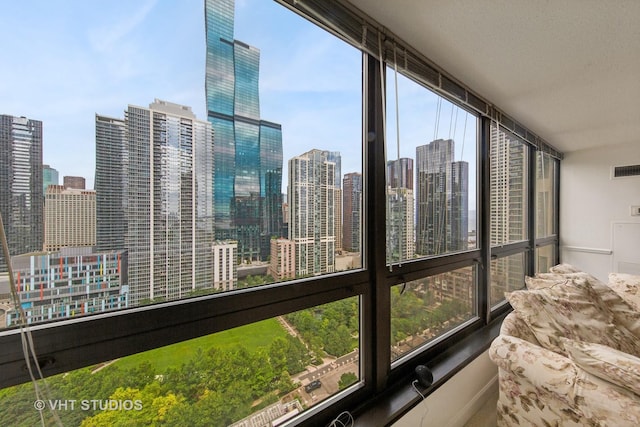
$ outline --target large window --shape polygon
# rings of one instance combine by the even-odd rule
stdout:
[[[528,270],[525,254],[529,248],[529,223],[530,219],[529,208],[529,147],[519,139],[502,129],[495,123],[491,123],[489,138],[490,166],[490,242],[492,259],[490,271],[490,305],[494,306],[504,300],[504,293],[524,287],[523,279]]]
[[[528,238],[527,231],[528,218],[527,214],[528,174],[528,159],[529,149],[523,142],[492,125],[490,136],[490,192],[491,206],[490,218],[491,246],[499,246],[524,240]]]
[[[544,273],[549,272],[549,268],[556,265],[557,253],[557,248],[554,244],[550,244],[537,248],[536,247],[535,260],[535,269],[536,273]]]
[[[37,243],[31,243],[32,227],[17,223],[17,217],[6,217],[17,292],[23,309],[9,309],[0,327],[16,325],[23,314],[28,324],[67,318],[356,269],[362,267],[362,57],[359,51],[277,4],[210,0],[199,6],[178,7],[176,3],[132,6],[134,11],[117,4],[103,5],[99,14],[82,3],[71,9],[81,17],[61,31],[52,17],[67,17],[68,10],[25,5],[29,19],[43,22],[43,36],[35,44],[29,37],[18,37],[11,51],[30,51],[35,62],[50,54],[57,58],[45,68],[27,64],[38,76],[24,75],[16,65],[8,78],[16,83],[2,109],[42,121],[45,133],[29,133],[28,141],[43,153],[43,159],[24,166],[40,170],[42,161],[64,178],[37,184],[45,192],[25,195],[44,200],[44,213],[30,215],[31,222],[47,230]],[[163,58],[177,41],[161,27],[171,21],[171,27],[184,28],[183,43],[195,47],[168,62]],[[141,18],[128,32],[155,36],[126,38],[124,34],[109,33],[109,22],[127,19],[133,11]],[[72,110],[56,107],[57,88],[66,81],[73,90],[64,99],[79,98]],[[100,51],[107,50],[120,61],[132,60],[130,75],[117,67],[92,69],[107,60]],[[89,34],[87,43],[73,42],[74,34]],[[3,195],[16,201],[24,196],[11,189]],[[84,70],[66,70],[75,60],[85,65]],[[81,177],[81,185],[66,185],[68,177]],[[144,61],[136,55],[139,50],[147,53]],[[37,80],[38,90],[25,91]],[[71,84],[80,75],[82,83]]]
[[[477,315],[476,308],[476,267],[467,267],[456,270],[394,286],[391,290],[391,356],[394,361],[432,342],[442,336],[454,330]]]
[[[492,307],[505,300],[504,293],[524,288],[524,279],[526,272],[525,258],[524,253],[518,253],[513,255],[502,257],[491,261],[491,270],[490,303]]]
[[[535,222],[536,252],[536,272],[546,272],[549,268],[557,263],[558,257],[558,170],[559,162],[548,154],[540,151],[536,153],[535,165],[536,169],[535,186],[535,212],[536,218]]]
[[[318,404],[338,392],[358,382],[360,377],[359,352],[359,306],[357,296],[231,329],[211,335],[105,362],[49,378],[46,385],[40,380],[39,387],[47,387],[49,399],[36,398],[32,384],[23,384],[0,391],[0,416],[6,425],[37,425],[41,414],[53,423],[56,416],[66,425],[100,426],[117,425],[162,425],[223,426],[267,425],[290,418]]]
[[[556,205],[557,195],[557,170],[558,162],[546,153],[536,152],[536,218],[536,238],[540,238],[549,237],[557,234],[557,209]]]
[[[483,351],[493,320],[507,311],[503,293],[523,286],[524,277],[557,261],[557,178],[560,162],[537,140],[528,139],[525,128],[479,97],[343,2],[198,0],[193,2],[66,4],[31,2],[5,5],[0,20],[0,36],[7,40],[0,80],[13,82],[2,92],[0,126],[0,205],[11,254],[0,258],[0,417],[11,424],[63,421],[69,424],[112,425],[122,421],[201,425],[295,424],[328,425],[337,414],[383,397],[419,364],[454,359],[436,381],[437,386],[469,359],[468,346],[462,361],[452,353],[469,338],[484,337],[475,350]],[[14,275],[7,275],[9,257]]]
[[[476,248],[477,220],[476,207],[477,117],[405,76],[394,68],[388,66],[386,91],[387,157],[387,262],[391,264],[422,258],[469,250]]]
[[[387,285],[402,282],[390,288],[390,358],[395,369],[410,362],[411,356],[433,347],[458,331],[478,321],[478,269],[475,259],[479,253],[477,240],[478,232],[477,186],[478,156],[478,116],[435,92],[422,76],[412,74],[395,52],[387,58],[383,124],[386,130],[385,165],[385,238],[387,275],[378,279]],[[459,263],[443,267],[454,260]]]

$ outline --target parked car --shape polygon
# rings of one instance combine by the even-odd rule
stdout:
[[[322,385],[320,380],[314,380],[305,386],[305,391],[308,393],[321,387],[321,385]]]

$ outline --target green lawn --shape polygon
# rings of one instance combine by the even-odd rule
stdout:
[[[197,347],[205,351],[214,346],[221,349],[227,348],[239,344],[244,346],[251,351],[261,347],[268,347],[276,337],[285,337],[287,333],[275,318],[224,331],[214,334],[129,356],[120,359],[113,365],[123,369],[133,368],[144,361],[148,361],[155,366],[158,373],[164,372],[167,367],[172,366],[177,367],[194,355]]]

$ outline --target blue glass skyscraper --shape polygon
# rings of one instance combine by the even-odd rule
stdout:
[[[260,53],[258,49],[234,39],[234,0],[205,0],[205,15],[207,51],[205,87],[208,113],[208,119],[215,131],[215,181],[214,194],[216,240],[232,239],[238,241],[238,257],[243,260],[265,260],[269,252],[270,237],[281,235],[282,221],[281,207],[282,203],[281,185],[282,181],[282,137],[280,124],[260,120],[259,97],[259,65]]]

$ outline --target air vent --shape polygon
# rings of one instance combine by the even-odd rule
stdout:
[[[640,165],[631,165],[627,166],[617,166],[613,167],[613,175],[612,173],[613,178],[620,178],[625,177],[640,176]]]

